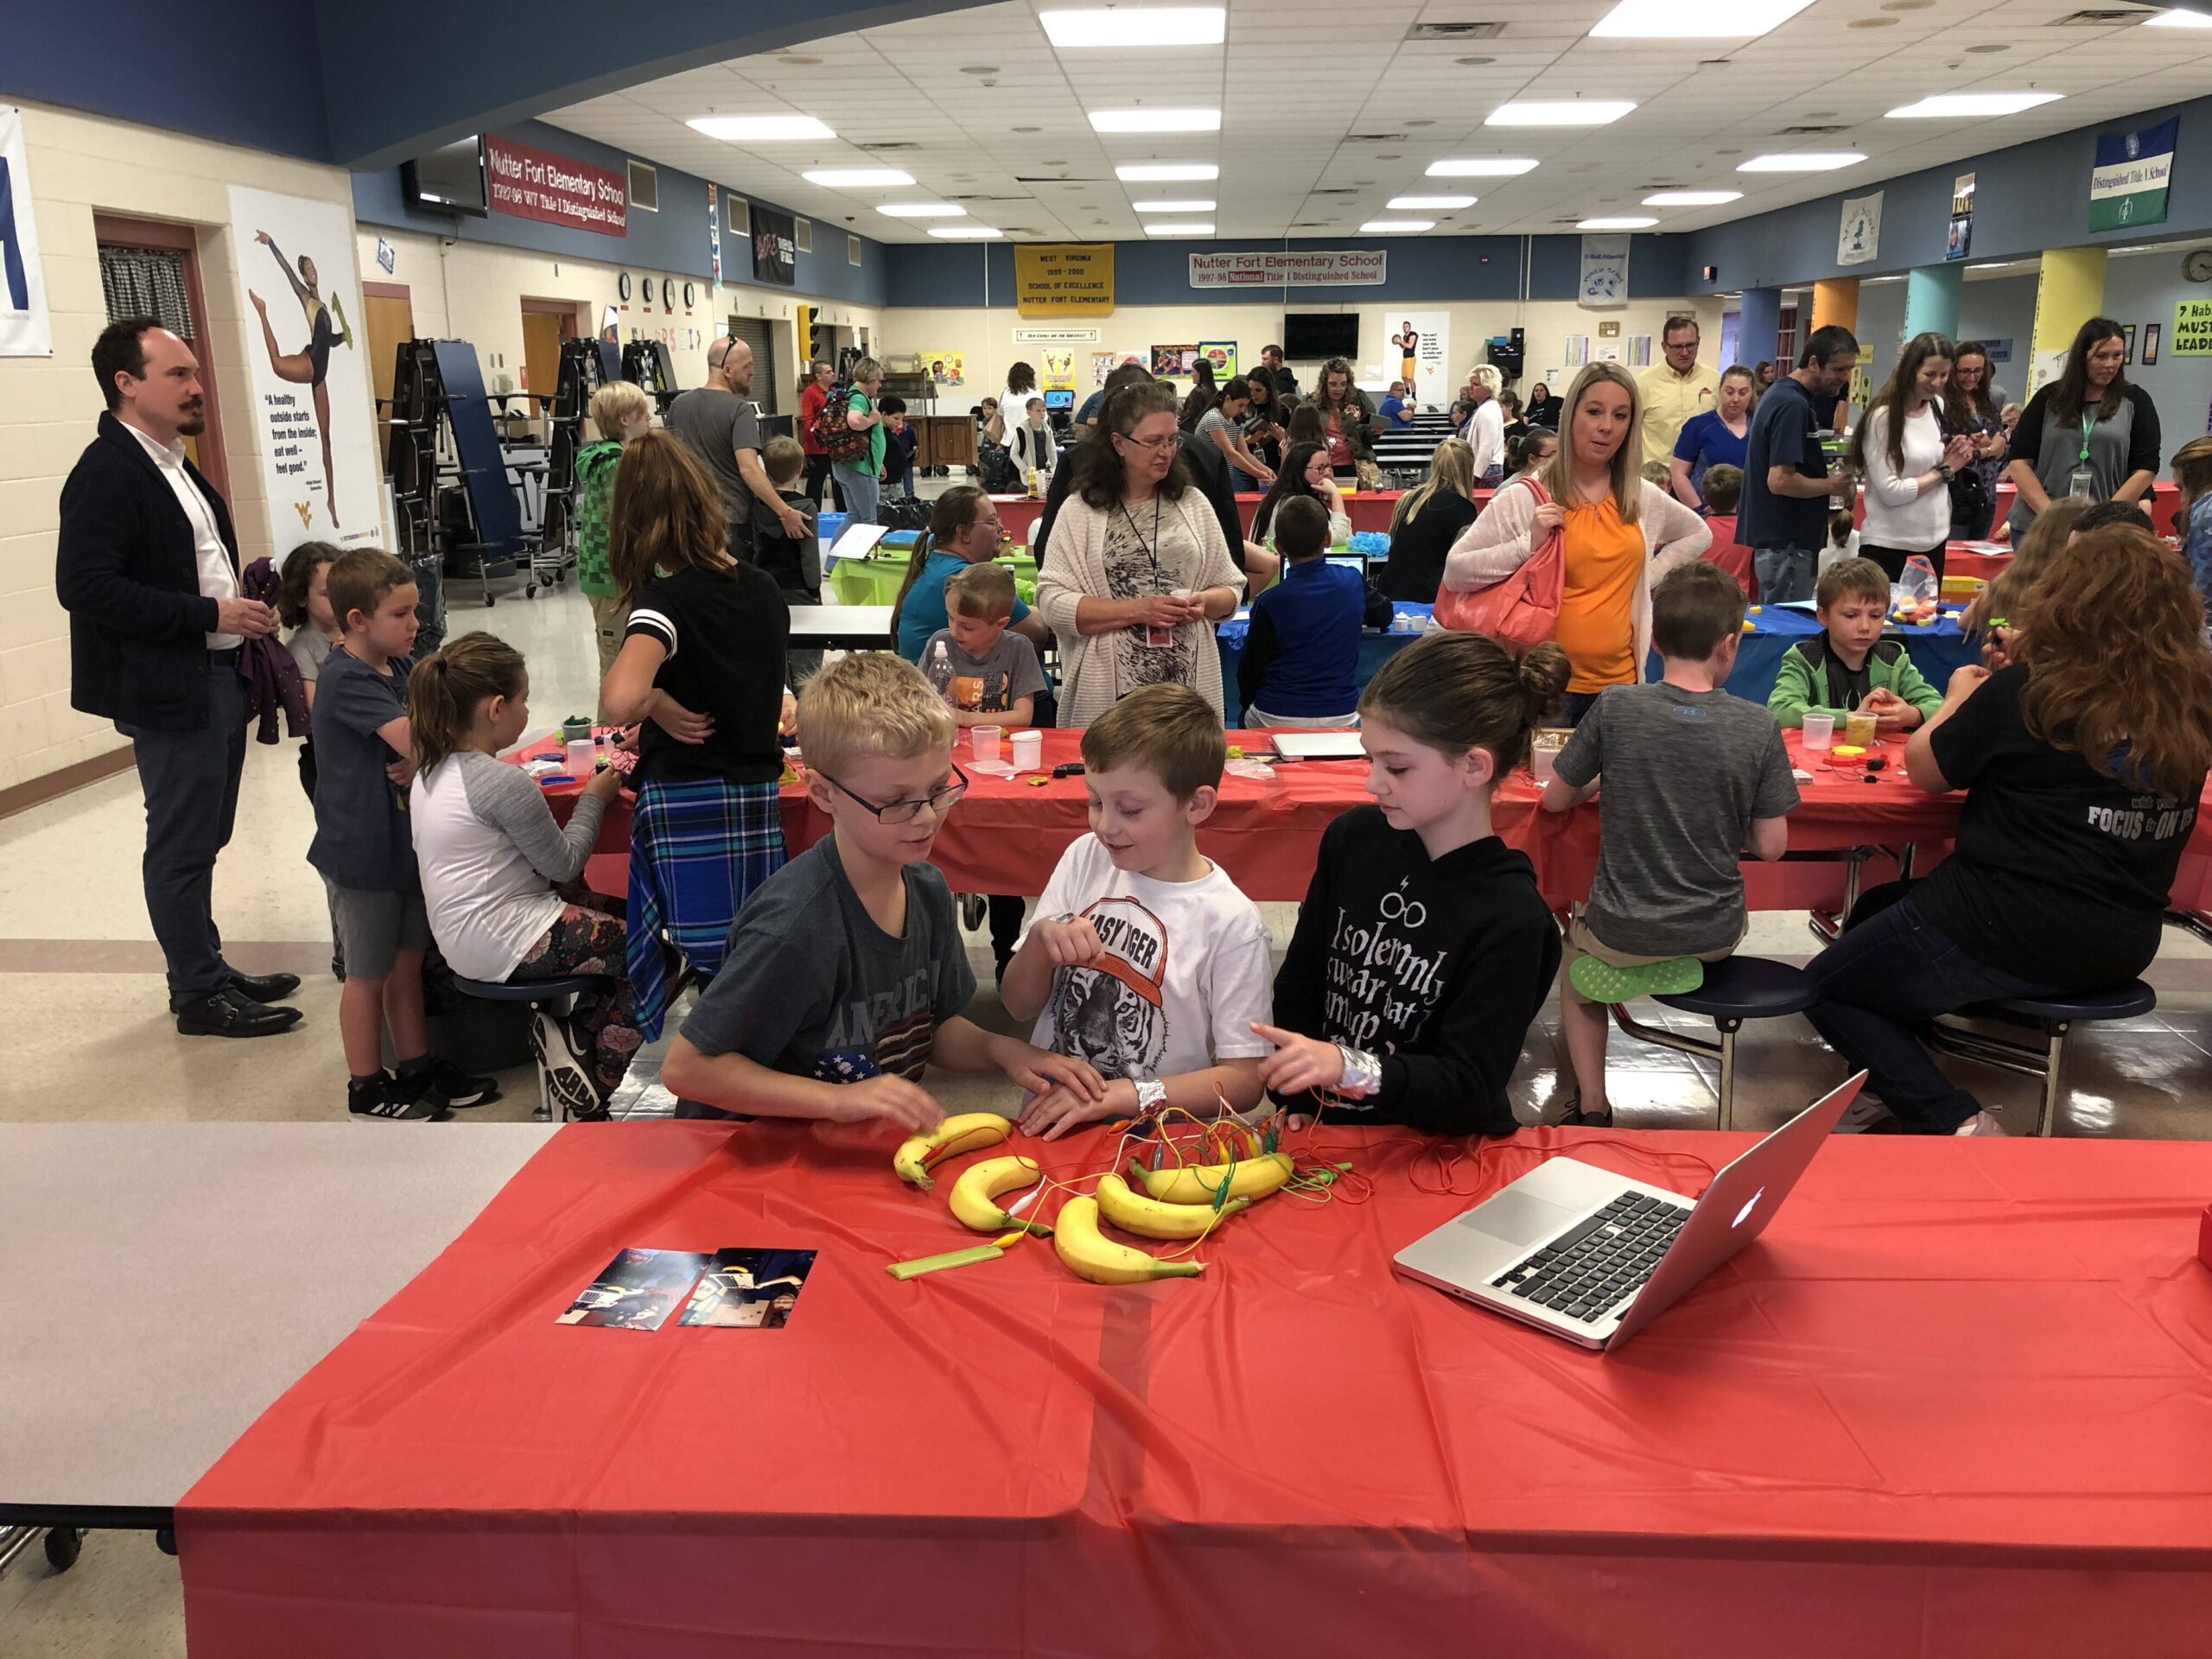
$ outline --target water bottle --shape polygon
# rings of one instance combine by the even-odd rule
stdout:
[[[954,670],[946,642],[940,639],[933,645],[925,671],[934,689],[948,705],[956,707],[951,689]]]

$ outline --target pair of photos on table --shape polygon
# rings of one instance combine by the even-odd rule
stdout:
[[[658,1330],[680,1306],[679,1325],[777,1330],[787,1324],[814,1262],[814,1250],[730,1247],[710,1253],[632,1248],[620,1251],[557,1319],[563,1324],[642,1331]]]

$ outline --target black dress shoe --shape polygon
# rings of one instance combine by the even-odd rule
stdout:
[[[245,1038],[264,1036],[289,1030],[301,1019],[301,1012],[294,1007],[264,1006],[227,988],[200,1001],[175,1010],[176,1027],[180,1033]]]
[[[297,991],[302,982],[298,976],[284,973],[260,976],[245,975],[233,970],[229,973],[229,987],[245,999],[258,1004],[276,1004]]]

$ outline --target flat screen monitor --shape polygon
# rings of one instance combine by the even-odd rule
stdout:
[[[1337,357],[1353,359],[1358,356],[1359,320],[1357,313],[1285,314],[1283,340],[1286,359],[1295,361],[1315,361]]]
[[[473,136],[404,162],[401,169],[403,192],[410,206],[436,211],[482,217],[489,215],[481,136]]]
[[[1048,390],[1043,394],[1047,410],[1067,410],[1074,408],[1074,392],[1070,390]]]

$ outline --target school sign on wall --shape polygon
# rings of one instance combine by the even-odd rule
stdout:
[[[2093,232],[2164,222],[2178,124],[2177,118],[2141,131],[2098,137],[2090,186],[2088,226]]]

